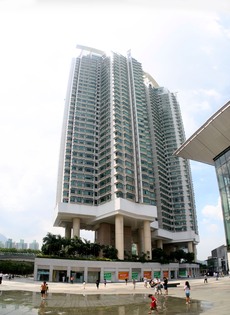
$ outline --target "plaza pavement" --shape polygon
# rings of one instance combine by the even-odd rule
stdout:
[[[169,283],[179,282],[181,284],[176,287],[169,287],[169,296],[174,297],[178,297],[184,299],[185,304],[185,296],[183,288],[186,280],[190,281],[191,289],[191,299],[209,302],[213,304],[212,308],[203,313],[211,315],[213,314],[226,315],[230,315],[230,278],[227,276],[219,278],[217,281],[214,277],[208,277],[208,284],[204,283],[204,278],[188,279],[178,279],[173,281],[169,281]],[[150,288],[145,288],[143,282],[137,282],[134,290],[133,284],[129,281],[127,285],[124,283],[107,283],[106,287],[102,282],[99,286],[99,290],[94,283],[87,283],[84,290],[83,284],[75,283],[74,284],[68,283],[57,283],[49,282],[49,292],[52,293],[84,294],[88,295],[97,294],[134,294],[147,294],[155,292]],[[23,291],[40,292],[40,288],[41,282],[26,278],[16,278],[12,280],[5,279],[0,286],[0,291],[19,290]]]

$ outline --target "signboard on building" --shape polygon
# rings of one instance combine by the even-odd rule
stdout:
[[[121,271],[119,272],[118,273],[118,280],[122,280],[129,279],[129,272],[127,271]]]
[[[144,274],[144,278],[149,279],[153,278],[152,277],[152,272],[150,271],[144,271],[143,276]]]

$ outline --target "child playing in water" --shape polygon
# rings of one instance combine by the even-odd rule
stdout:
[[[149,294],[148,297],[151,298],[150,309],[149,313],[147,314],[151,314],[153,311],[154,309],[157,313],[158,312],[157,307],[157,299],[151,294]]]
[[[190,302],[190,289],[191,291],[190,285],[188,281],[186,281],[185,284],[184,288],[186,299],[186,304],[189,304]]]

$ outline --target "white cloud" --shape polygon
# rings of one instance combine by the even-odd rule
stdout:
[[[208,97],[214,97],[218,99],[220,99],[221,95],[220,94],[217,90],[213,89],[200,89],[200,92],[207,96]],[[209,108],[210,110],[210,105]]]
[[[216,205],[206,205],[201,211],[204,218],[205,219],[207,220],[207,223],[213,220],[223,220],[223,216],[222,212],[221,201],[220,196]]]
[[[221,246],[226,244],[224,234],[222,231],[215,226],[215,227],[212,228],[211,231],[207,230],[206,229],[204,234],[203,232],[201,235],[201,240],[197,247],[197,256],[198,260],[206,260],[211,254],[212,250],[213,250]]]
[[[212,88],[208,89],[204,88],[196,88],[198,89],[183,90],[178,93],[178,98],[181,108],[182,115],[184,123],[186,135],[187,138],[193,134],[197,129],[201,127],[201,126],[220,106],[224,105],[223,97],[219,91],[219,90]]]
[[[214,233],[218,232],[219,228],[217,224],[211,223],[213,224],[208,225],[207,229],[210,233]]]
[[[226,244],[225,234],[224,229],[222,211],[221,207],[220,198],[219,198],[216,205],[212,205],[208,204],[204,206],[199,215],[200,219],[198,223],[199,227],[200,242],[197,247],[197,255],[198,259],[202,260],[206,260],[208,256],[211,256],[211,251],[220,246]]]

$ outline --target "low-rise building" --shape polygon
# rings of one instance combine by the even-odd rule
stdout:
[[[176,263],[164,264],[149,262],[141,263],[143,262],[117,261],[115,262],[111,261],[94,261],[62,259],[35,258],[34,269],[34,280],[54,282],[69,282],[70,278],[73,277],[75,283],[81,283],[84,281],[90,283],[94,283],[99,279],[101,283],[105,279],[109,282],[118,282],[128,280],[136,279],[137,281],[141,281],[145,278],[150,279],[158,277],[159,278],[167,277],[169,279],[174,279],[186,277],[197,277],[200,273],[198,264],[182,264]]]

